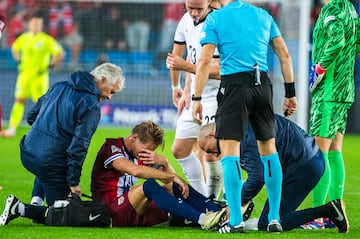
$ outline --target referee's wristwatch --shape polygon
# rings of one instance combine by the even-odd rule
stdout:
[[[200,96],[198,96],[192,95],[192,99],[191,97],[192,101],[201,101],[202,97]]]

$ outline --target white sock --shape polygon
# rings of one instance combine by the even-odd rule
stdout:
[[[221,162],[220,160],[216,161],[210,162],[205,162],[206,172],[206,182],[207,192],[206,196],[208,197],[212,195],[212,194],[215,195],[215,199],[219,199],[221,193],[223,188],[223,172]]]
[[[44,205],[44,201],[41,197],[37,196],[33,196],[31,200],[31,205],[42,206]]]
[[[199,160],[194,153],[193,151],[190,155],[184,158],[180,159],[178,159],[178,162],[181,166],[185,175],[188,180],[190,185],[196,190],[202,194],[205,195],[206,193],[206,189],[203,172],[200,161]]]
[[[22,218],[25,214],[25,206],[21,201],[18,206],[18,209],[21,217],[22,215]]]
[[[243,223],[245,223],[245,230],[258,231],[258,218],[251,218]]]
[[[199,225],[203,225],[205,221],[205,213],[201,213],[199,217],[198,222]]]

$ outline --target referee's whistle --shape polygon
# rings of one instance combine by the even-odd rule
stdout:
[[[254,84],[257,86],[261,85],[261,79],[259,65],[256,63],[254,66]]]

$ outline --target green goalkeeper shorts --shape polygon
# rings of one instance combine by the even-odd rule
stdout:
[[[323,138],[334,139],[337,133],[345,134],[346,127],[348,115],[348,112],[352,104],[353,103],[328,102],[320,102],[312,104],[310,115],[310,127],[309,131],[310,135],[314,136],[318,136]]]

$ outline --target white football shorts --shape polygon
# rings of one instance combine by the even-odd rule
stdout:
[[[189,110],[185,109],[184,108],[182,112],[178,119],[177,124],[175,138],[179,139],[196,138],[199,130],[201,126],[198,124],[194,122],[192,115],[192,101],[189,108]],[[203,114],[202,125],[209,124],[207,123],[215,122],[215,116],[217,109],[217,103],[216,98],[215,100],[202,102]]]

